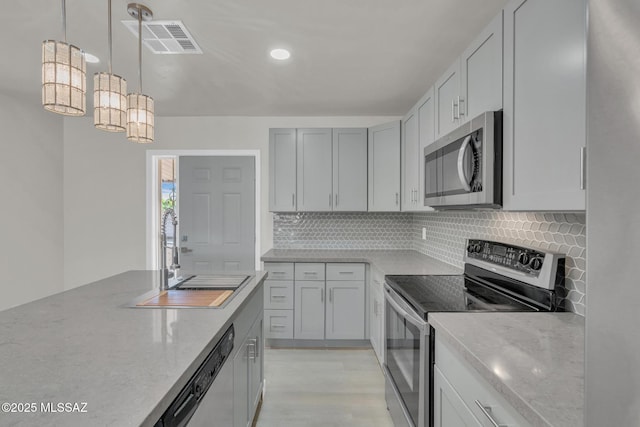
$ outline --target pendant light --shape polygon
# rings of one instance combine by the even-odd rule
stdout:
[[[84,55],[81,49],[66,42],[66,13],[65,0],[62,0],[62,18],[64,37],[64,42],[49,40],[44,41],[42,45],[42,104],[45,109],[52,112],[72,116],[81,116],[85,114],[86,108],[86,65]]]
[[[108,0],[108,45],[109,53],[108,72],[94,73],[94,124],[97,129],[113,132],[124,132],[126,129],[126,107],[127,85],[125,79],[117,75],[112,74],[112,1]]]
[[[154,140],[154,100],[149,96],[142,94],[142,20],[148,21],[152,19],[153,15],[151,10],[143,5],[131,2],[128,6],[128,13],[138,20],[138,51],[139,73],[139,93],[129,93],[127,96],[127,138],[131,141],[141,143],[152,143]]]

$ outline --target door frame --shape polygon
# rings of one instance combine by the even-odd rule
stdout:
[[[159,270],[159,235],[153,231],[159,229],[159,219],[160,194],[155,190],[159,187],[158,160],[163,157],[198,156],[218,157],[239,156],[254,157],[255,179],[255,270],[260,270],[261,234],[260,209],[261,194],[260,181],[261,173],[260,150],[147,150],[146,155],[146,268],[152,270]]]

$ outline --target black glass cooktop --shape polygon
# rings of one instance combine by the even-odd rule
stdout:
[[[400,294],[425,320],[428,312],[494,311],[535,311],[535,309],[489,287],[475,281],[464,275],[451,275],[449,276],[386,276],[386,280],[390,287]]]

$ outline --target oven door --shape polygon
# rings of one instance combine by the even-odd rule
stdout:
[[[422,427],[427,425],[425,421],[429,419],[426,413],[429,407],[429,371],[428,367],[429,357],[429,325],[414,312],[404,299],[385,284],[385,308],[386,312],[385,337],[385,372],[389,383],[387,388],[392,389],[393,393],[387,392],[387,401],[393,419],[396,426],[405,425]],[[393,411],[394,407],[399,407],[400,411]],[[392,402],[388,400],[395,398]]]

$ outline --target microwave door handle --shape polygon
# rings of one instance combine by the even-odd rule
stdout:
[[[457,162],[458,174],[459,179],[463,187],[467,192],[471,192],[471,187],[469,183],[465,171],[464,164],[464,158],[466,150],[471,140],[471,135],[465,136],[465,138],[459,150]]]

